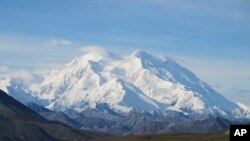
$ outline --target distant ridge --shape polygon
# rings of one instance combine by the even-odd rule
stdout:
[[[94,134],[86,131],[80,131],[72,128],[66,125],[60,123],[50,122],[45,119],[30,109],[14,99],[1,90],[0,91],[0,140],[3,141],[63,141],[84,141],[92,138],[98,136]]]

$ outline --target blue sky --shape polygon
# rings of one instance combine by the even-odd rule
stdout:
[[[86,46],[93,45],[120,52],[130,52],[135,49],[140,48],[149,52],[165,54],[175,58],[181,64],[187,67],[204,80],[210,84],[218,91],[230,98],[244,103],[250,105],[250,25],[250,0],[211,0],[207,1],[195,0],[0,0],[0,73],[3,75],[15,75],[18,73],[26,77],[30,77],[29,73],[42,68],[55,67],[60,66],[60,64],[66,62],[76,55],[80,55],[80,49]]]

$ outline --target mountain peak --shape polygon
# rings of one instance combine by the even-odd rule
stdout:
[[[150,56],[152,56],[146,52],[145,51],[140,49],[136,49],[131,55],[131,56],[135,56],[140,58],[144,58]]]
[[[85,52],[84,51],[84,55],[80,58],[87,60],[90,60],[94,61],[99,60],[103,58],[109,57],[109,55],[110,53],[105,50],[91,50],[93,51]]]
[[[108,51],[105,49],[97,47],[86,47],[88,48],[83,48],[82,51],[83,51],[83,55],[79,57],[76,57],[75,61],[79,61],[83,62],[88,61],[92,61],[97,62],[102,60],[102,61],[106,62],[110,62],[110,60],[112,60],[116,59],[116,60],[120,59],[120,56],[119,56],[112,52]]]

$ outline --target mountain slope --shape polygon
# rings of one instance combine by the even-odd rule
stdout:
[[[0,91],[0,140],[17,141],[59,141],[82,141],[98,136],[94,134],[86,131],[80,131],[72,128],[63,124],[54,122],[50,122],[46,120],[42,117],[30,109],[14,99],[1,90]]]

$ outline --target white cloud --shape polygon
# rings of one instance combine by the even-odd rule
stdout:
[[[63,39],[51,39],[45,43],[47,44],[45,45],[50,46],[66,46],[73,45],[73,42],[69,40]]]
[[[12,69],[6,66],[0,65],[0,78],[7,78],[5,79],[14,78],[22,79],[25,85],[29,85],[30,84],[38,81],[40,77],[38,74],[33,73],[33,72],[26,69]]]
[[[94,52],[102,54],[105,54],[107,52],[105,48],[93,45],[89,45],[91,46],[88,46],[81,48],[81,51],[84,53]]]
[[[29,84],[33,82],[35,80],[35,76],[29,71],[24,69],[13,70],[9,69],[3,73],[0,74],[0,77],[3,78],[21,78],[25,84]]]
[[[0,79],[3,78],[8,79],[12,78],[16,78],[21,79],[24,83],[24,85],[28,85],[27,86],[34,83],[41,82],[44,78],[44,76],[48,74],[53,70],[58,70],[63,68],[64,67],[64,63],[49,63],[51,64],[42,65],[39,67],[33,70],[21,69],[13,69],[9,68],[6,66],[0,66]]]

